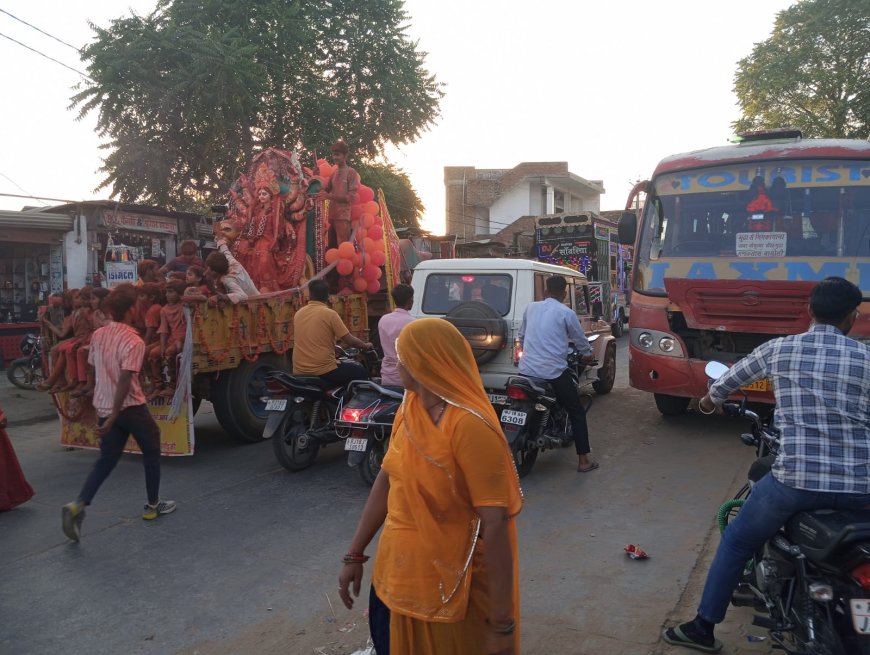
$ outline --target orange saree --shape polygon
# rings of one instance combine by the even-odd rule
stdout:
[[[488,629],[489,599],[484,540],[480,539],[481,523],[474,507],[505,507],[510,518],[508,531],[513,565],[513,616],[519,626],[518,557],[515,518],[523,504],[513,461],[496,416],[483,389],[468,343],[451,324],[439,319],[419,319],[404,328],[396,344],[401,365],[422,384],[449,404],[439,424],[435,426],[416,393],[408,391],[395,423],[391,444],[382,466],[390,481],[387,515],[376,556],[373,581],[379,595],[391,610],[391,652],[395,655],[416,655],[482,652]],[[519,653],[519,629],[515,633],[515,653]]]

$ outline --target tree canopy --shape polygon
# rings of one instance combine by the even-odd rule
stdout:
[[[793,6],[778,13],[771,37],[755,45],[751,54],[739,62],[734,87],[743,116],[732,124],[736,131],[789,127],[800,127],[805,137],[870,138],[870,4],[865,0],[801,0]]]
[[[373,189],[383,189],[391,219],[396,227],[418,227],[424,208],[422,203],[405,172],[391,164],[373,163],[352,164],[359,174],[362,182]]]
[[[304,165],[314,166],[314,158],[325,155],[334,139],[344,138],[359,162],[375,160],[388,144],[414,142],[437,119],[442,86],[424,66],[425,53],[405,33],[408,18],[401,0],[160,0],[154,12],[144,17],[133,15],[113,20],[107,29],[91,24],[96,38],[82,50],[90,78],[71,99],[81,116],[98,111],[97,131],[106,141],[102,170],[106,175],[99,188],[109,187],[123,201],[156,204],[178,209],[195,209],[222,200],[230,183],[256,151],[271,146],[297,150]]]

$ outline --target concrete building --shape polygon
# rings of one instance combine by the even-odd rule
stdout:
[[[600,196],[605,192],[602,180],[587,180],[569,171],[567,162],[523,162],[511,169],[478,169],[472,166],[445,167],[444,174],[446,193],[446,232],[457,236],[457,243],[473,241],[501,232],[520,218],[564,212],[600,211]]]

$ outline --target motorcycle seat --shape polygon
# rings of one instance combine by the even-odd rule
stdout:
[[[553,395],[553,391],[548,381],[544,379],[527,376],[515,376],[508,379],[507,386],[516,386],[526,388],[540,395]]]
[[[785,532],[790,541],[799,546],[807,558],[815,562],[822,562],[828,560],[843,547],[858,541],[870,541],[870,510],[838,510],[824,509],[796,513],[785,525]]]
[[[280,370],[275,370],[267,372],[264,378],[276,380],[290,389],[304,391],[322,391],[328,389],[329,386],[327,382],[318,376],[296,376]]]

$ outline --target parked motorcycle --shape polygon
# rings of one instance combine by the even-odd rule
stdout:
[[[513,376],[508,379],[506,390],[507,399],[500,415],[501,425],[512,451],[519,478],[525,477],[532,469],[540,451],[565,447],[573,444],[573,434],[569,417],[565,409],[558,404],[552,387],[546,380],[524,376]],[[567,357],[568,368],[575,385],[579,386],[582,373],[587,365],[582,362],[582,356],[572,348]],[[592,343],[599,335],[594,335],[588,340]]]
[[[273,448],[277,461],[289,471],[300,471],[311,465],[321,447],[341,440],[336,432],[335,417],[345,395],[346,387],[332,387],[318,376],[295,376],[280,370],[267,372],[265,377],[267,422],[263,434],[264,439],[273,438]],[[356,361],[360,351],[352,348],[345,350],[337,347],[340,361]],[[369,371],[377,357],[376,353],[367,353],[363,362]]]
[[[375,381],[353,381],[348,388],[348,401],[339,407],[335,421],[336,432],[340,438],[344,439],[345,449],[348,453],[348,466],[357,468],[363,481],[371,487],[381,469],[382,462],[387,450],[396,413],[404,398],[404,391],[400,388],[382,386]]]
[[[23,356],[12,361],[8,367],[6,372],[8,380],[17,387],[30,390],[43,381],[44,377],[42,366],[42,336],[29,333],[23,337],[20,346],[20,350]]]
[[[870,512],[856,511],[814,510],[796,513],[745,567],[743,580],[732,597],[732,604],[753,606],[765,614],[753,617],[753,623],[768,630],[773,644],[791,655],[870,655]],[[751,492],[752,486],[770,471],[779,449],[779,435],[770,416],[764,420],[748,407],[745,398],[742,403],[730,402],[723,403],[724,414],[750,419],[752,429],[740,437],[743,443],[756,448],[757,459],[750,467],[747,483],[732,500],[723,504],[718,515],[720,529],[724,529]],[[705,369],[709,378],[718,379],[728,368],[722,364],[711,361]]]

